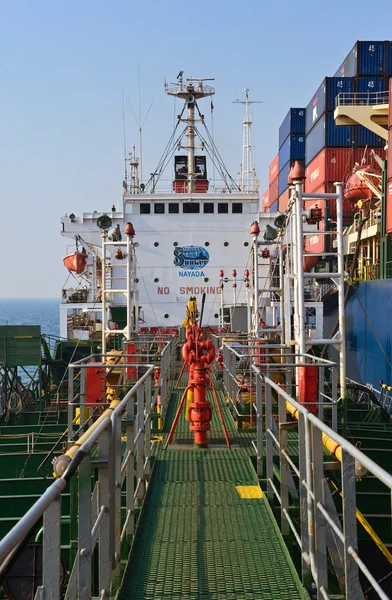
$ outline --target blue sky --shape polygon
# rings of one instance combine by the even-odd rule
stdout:
[[[263,192],[268,184],[268,166],[278,149],[278,128],[289,107],[306,105],[324,77],[333,74],[356,40],[390,39],[392,7],[390,0],[378,0],[376,14],[369,16],[367,1],[349,0],[336,4],[306,0],[273,2],[204,0],[195,3],[158,0],[147,2],[84,0],[66,2],[2,0],[0,4],[0,112],[0,186],[2,209],[0,240],[2,263],[0,297],[58,297],[67,276],[62,260],[68,242],[60,237],[60,218],[64,213],[111,209],[111,204],[121,202],[123,170],[123,135],[121,93],[138,109],[138,68],[140,72],[143,113],[154,101],[143,132],[144,173],[150,173],[154,169],[170,134],[173,123],[173,101],[164,95],[163,80],[173,81],[181,68],[187,75],[215,77],[214,122],[215,140],[231,173],[236,177],[241,159],[243,108],[232,103],[248,86],[251,98],[264,101],[255,108],[253,136],[257,171]],[[128,147],[138,142],[137,127],[130,112],[126,108],[126,135]],[[208,100],[203,111],[209,113]]]

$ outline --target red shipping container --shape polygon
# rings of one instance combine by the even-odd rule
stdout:
[[[389,98],[391,104],[392,92],[392,78],[390,78],[389,81]],[[389,111],[388,120],[388,124],[390,130],[392,127],[392,112],[390,109]]]
[[[261,210],[264,212],[266,212],[266,210],[269,205],[269,187],[264,193],[262,196],[261,201]]]
[[[387,184],[386,197],[386,232],[391,234],[392,230],[392,177],[388,180]]]
[[[284,212],[287,210],[289,198],[289,194],[290,190],[288,188],[284,193],[279,196],[278,203],[278,209],[280,212]]]
[[[389,130],[388,139],[388,150],[387,157],[388,163],[387,167],[388,171],[388,179],[392,178],[392,126]]]
[[[278,198],[278,177],[276,177],[274,181],[273,180],[269,188],[268,205],[267,203],[263,206],[269,208]]]
[[[310,192],[314,191],[325,182],[329,182],[346,181],[350,175],[356,163],[361,164],[364,153],[364,149],[340,148],[324,148],[305,169],[305,191]],[[365,156],[366,160],[365,164],[373,166],[379,173],[380,169],[370,154],[370,149],[367,149]],[[379,147],[375,152],[383,158],[383,151]]]
[[[270,165],[269,170],[269,184],[271,185],[274,180],[278,177],[279,171],[279,155],[278,153]]]

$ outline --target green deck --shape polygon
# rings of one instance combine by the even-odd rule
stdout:
[[[213,417],[209,450],[193,449],[187,421],[181,416],[173,445],[165,452],[160,444],[156,454],[155,468],[125,576],[120,599],[155,600],[163,599],[182,600],[295,599],[308,597],[302,586],[267,501],[265,497],[248,499],[241,497],[235,486],[258,486],[258,480],[240,435],[236,437],[234,422],[220,395],[226,423],[235,445],[230,451],[225,445],[216,409]],[[182,391],[173,393],[166,421],[165,433],[171,424]]]

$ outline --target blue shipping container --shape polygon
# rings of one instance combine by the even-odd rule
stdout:
[[[358,77],[356,81],[356,91],[361,93],[372,92],[379,92],[383,91],[388,90],[388,80],[383,77],[374,77],[369,76],[365,77]]]
[[[384,139],[368,129],[362,126],[353,126],[353,143],[356,148],[361,148],[367,146],[373,148],[380,147],[384,147],[386,143]]]
[[[388,78],[392,76],[392,44],[391,40],[386,42],[385,55],[386,62],[385,69],[385,74]]]
[[[308,105],[306,111],[306,133],[308,133],[325,111],[332,111],[335,109],[336,99],[339,93],[350,92],[354,92],[354,79],[350,77],[326,77]]]
[[[353,126],[336,126],[333,113],[325,113],[323,116],[306,136],[306,165],[310,163],[317,154],[325,147],[352,147],[353,138]]]
[[[278,195],[281,196],[281,195],[288,187],[288,177],[290,169],[292,164],[291,161],[288,161],[279,172],[278,181]]]
[[[305,118],[306,108],[290,108],[279,129],[279,147],[280,149],[287,138],[290,134],[299,133],[305,133]]]
[[[279,164],[285,165],[289,161],[300,160],[304,160],[305,156],[305,134],[303,133],[301,134],[293,134],[288,137],[279,151]]]
[[[358,41],[349,53],[335,74],[336,77],[352,77],[364,75],[382,75],[386,74],[385,56],[388,52],[388,45],[391,42],[375,41]]]
[[[278,212],[278,200],[277,200],[269,207],[269,211],[270,213],[277,212]]]
[[[356,47],[357,70],[356,75],[360,76],[363,75],[384,75],[384,54],[385,42],[381,41],[371,41],[369,42],[357,42]]]

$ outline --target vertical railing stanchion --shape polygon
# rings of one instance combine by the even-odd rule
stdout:
[[[90,600],[92,596],[92,545],[91,532],[92,528],[91,501],[91,482],[92,478],[91,457],[89,453],[82,461],[79,466],[78,514],[78,530],[79,538],[78,567],[78,600]]]
[[[152,383],[151,376],[149,376],[145,383],[145,408],[146,412],[145,427],[145,445],[144,449],[145,459],[145,474],[147,477],[150,473],[151,436],[151,424],[152,402],[153,398],[152,391]]]
[[[136,459],[137,463],[137,486],[138,484],[137,499],[140,500],[143,498],[145,490],[144,475],[144,441],[143,437],[144,429],[144,406],[145,402],[144,393],[144,387],[142,386],[137,389],[137,426],[136,435],[138,436],[136,445],[137,451],[137,455]]]
[[[120,412],[114,412],[112,418],[113,430],[113,457],[114,489],[114,496],[113,500],[114,508],[114,559],[116,565],[120,559],[121,545],[121,462],[122,430],[122,421]]]
[[[127,530],[127,534],[133,534],[135,526],[134,510],[135,506],[134,494],[135,492],[135,446],[134,442],[135,436],[135,418],[134,395],[127,406],[127,417],[126,421],[127,441],[126,454],[129,458],[126,469],[126,505],[128,521]]]
[[[263,385],[260,374],[258,371],[256,374],[256,404],[257,414],[256,418],[257,444],[257,474],[259,478],[263,478],[263,414],[262,399]]]
[[[59,494],[44,513],[43,522],[43,580],[42,578],[43,597],[53,600],[60,600],[60,575],[61,547],[61,496]]]
[[[112,467],[110,454],[111,422],[109,426],[101,435],[99,440],[98,475],[98,511],[104,506],[105,512],[99,528],[99,553],[98,557],[99,573],[99,588],[100,592],[104,591],[108,595],[109,591],[112,567],[110,534],[111,526],[110,512],[111,508],[111,500],[114,490],[111,490],[110,482]]]
[[[362,597],[362,590],[359,582],[358,567],[350,551],[350,547],[356,554],[358,551],[356,514],[356,491],[355,468],[355,461],[353,457],[343,449],[342,452],[342,464],[341,468],[342,486],[342,493],[343,495],[342,502],[344,544],[344,557],[346,596],[346,600],[356,600]]]
[[[273,500],[274,493],[271,484],[272,479],[273,481],[273,442],[270,433],[273,429],[272,397],[271,388],[268,382],[265,382],[265,400],[266,422],[266,465],[267,487],[267,496],[269,500]]]
[[[299,446],[298,450],[299,458],[299,465],[300,479],[299,483],[300,489],[300,521],[302,550],[301,556],[302,574],[302,579],[303,583],[307,582],[309,578],[310,572],[309,538],[308,523],[307,498],[307,491],[305,486],[306,480],[306,457],[305,430],[306,425],[304,415],[299,412],[298,419],[298,442]]]
[[[318,590],[328,592],[328,575],[327,560],[326,529],[325,518],[321,513],[317,505],[323,502],[324,493],[323,488],[324,483],[322,433],[317,427],[312,426],[311,431],[312,454],[313,460],[313,482],[314,504],[313,508],[314,520],[314,528],[315,542],[314,546],[315,556],[315,564],[317,576],[317,582]]]

